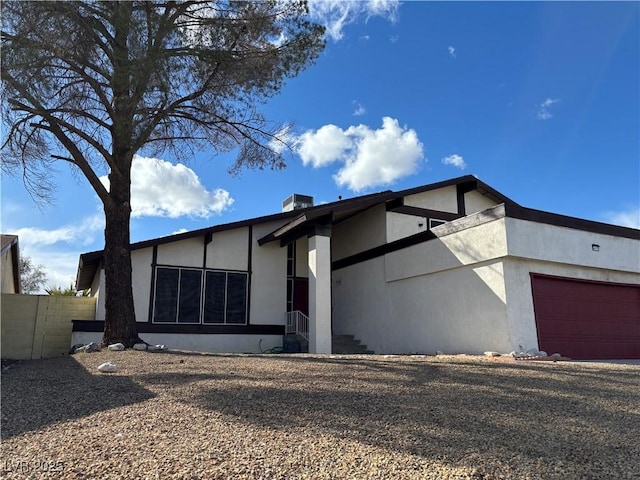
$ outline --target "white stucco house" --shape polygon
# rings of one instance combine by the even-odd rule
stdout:
[[[257,352],[282,345],[287,320],[304,322],[305,316],[285,313],[298,311],[308,316],[309,352],[332,353],[332,335],[353,335],[376,353],[469,353],[521,351],[534,348],[575,358],[640,358],[640,230],[529,209],[516,203],[472,175],[397,192],[387,191],[316,206],[306,196],[291,197],[281,213],[131,244],[136,317],[141,337],[151,343],[161,343],[176,348],[215,352]],[[76,285],[98,297],[95,321],[74,321],[73,343],[99,340],[104,318],[102,251],[81,254]]]

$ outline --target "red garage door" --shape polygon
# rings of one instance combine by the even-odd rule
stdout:
[[[576,359],[640,359],[640,285],[634,285],[598,282],[548,276],[531,273],[535,315],[540,349],[550,354],[557,353]]]

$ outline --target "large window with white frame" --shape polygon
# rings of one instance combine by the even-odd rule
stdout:
[[[176,323],[235,324],[247,324],[247,292],[248,274],[244,272],[237,272],[170,267],[157,267],[156,274],[153,322],[158,323]]]

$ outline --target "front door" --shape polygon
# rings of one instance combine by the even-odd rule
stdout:
[[[297,277],[294,278],[293,301],[293,311],[297,310],[301,311],[304,315],[309,316],[309,305],[308,278]]]

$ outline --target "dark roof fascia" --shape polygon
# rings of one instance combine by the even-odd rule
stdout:
[[[1,253],[4,254],[8,249],[13,247],[14,245],[18,243],[18,236],[16,235],[2,234],[1,237]]]
[[[473,175],[467,175],[430,184],[399,191],[394,193],[394,196],[401,197],[412,195],[447,187],[467,184],[467,188],[466,191],[471,191],[477,189],[482,189],[498,199],[500,203],[518,205],[517,203],[505,195],[499,192]]]
[[[332,223],[336,214],[349,210],[355,209],[361,211],[383,202],[395,195],[391,190],[383,192],[362,196],[321,205],[302,210],[298,210],[299,216],[288,223],[271,232],[258,240],[258,244],[261,246],[265,244],[285,237],[295,239],[291,234],[296,230],[302,231],[301,235],[306,235],[307,226],[318,223],[321,224]]]
[[[4,254],[7,250],[11,250],[13,274],[14,291],[18,294],[22,293],[22,290],[20,274],[20,262],[19,241],[19,237],[16,235],[9,235],[3,234],[1,237],[1,254]]]
[[[465,191],[471,191],[477,189],[481,189],[489,193],[503,203],[518,204],[472,175],[466,175],[460,177],[395,192],[388,191],[336,202],[312,208],[318,208],[317,216],[330,213],[334,215],[343,211],[351,209],[359,209],[364,210],[383,202],[389,202],[393,204],[389,209],[397,208],[404,203],[402,199],[407,196],[444,188],[451,186],[466,185]],[[305,234],[303,226],[311,222],[310,217],[303,218],[306,214],[302,214],[288,224],[257,240],[260,246],[281,238],[286,235],[289,240],[295,237],[291,235],[293,230],[299,230],[301,236]]]
[[[574,217],[533,209],[511,204],[505,204],[505,214],[507,217],[574,229],[593,233],[637,240],[640,240],[640,229],[631,228]]]

